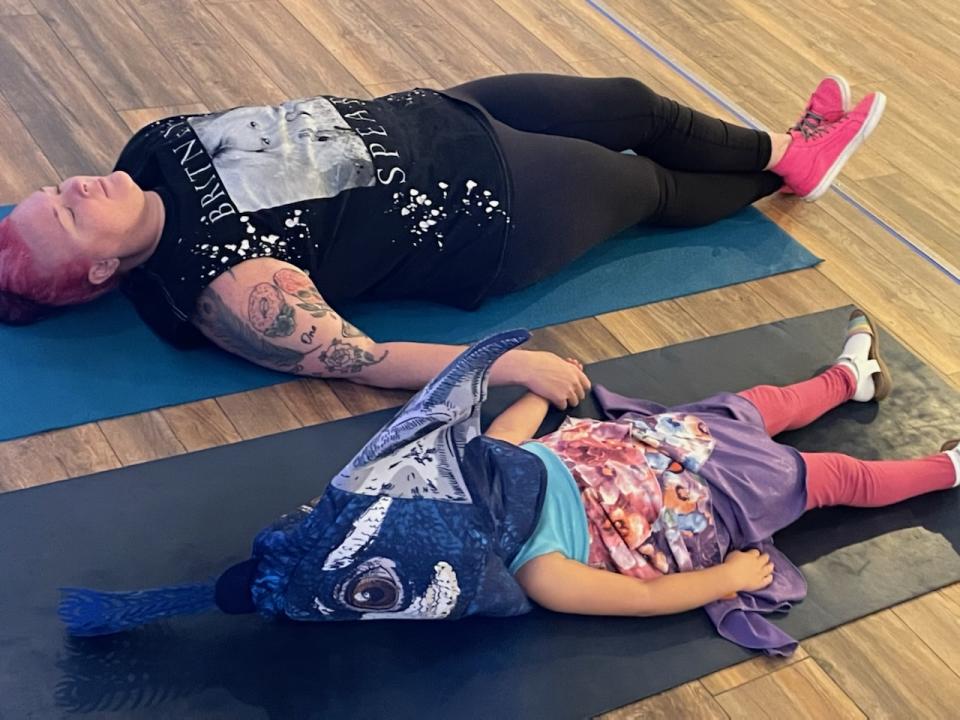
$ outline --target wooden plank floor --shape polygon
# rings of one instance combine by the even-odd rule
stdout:
[[[0,203],[13,202],[36,187],[76,173],[106,173],[131,131],[158,117],[320,93],[373,96],[415,85],[441,86],[488,74],[525,71],[634,76],[692,106],[731,119],[725,111],[586,2],[570,0],[0,0]],[[827,71],[846,74],[858,95],[878,86],[890,96],[886,117],[868,145],[849,165],[839,181],[848,193],[949,267],[960,267],[960,183],[954,170],[954,118],[960,116],[960,97],[953,87],[960,70],[960,23],[950,0],[929,0],[920,6],[903,0],[813,0],[800,4],[776,0],[608,0],[604,7],[756,120],[776,130],[792,123],[817,79]],[[960,385],[960,287],[838,195],[831,193],[813,206],[780,196],[761,202],[761,209],[827,262],[812,269],[540,330],[534,334],[536,347],[562,350],[590,362],[847,304],[862,305],[954,385]],[[609,717],[953,717],[960,697],[960,586],[950,587],[811,639],[788,661],[758,658],[611,713]],[[299,380],[281,385],[0,443],[0,490],[12,490],[322,422],[400,403],[406,393],[376,391],[345,383]]]

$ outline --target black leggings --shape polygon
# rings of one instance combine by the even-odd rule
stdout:
[[[539,74],[517,74],[475,80],[445,92],[484,108],[497,136],[512,178],[511,230],[502,270],[490,291],[494,294],[510,292],[549,276],[600,242],[637,223],[676,227],[704,225],[719,220],[776,191],[783,182],[775,173],[762,171],[770,160],[771,144],[767,133],[735,126],[705,115],[659,95],[639,81],[628,78],[592,78]],[[622,154],[629,149],[637,155]]]

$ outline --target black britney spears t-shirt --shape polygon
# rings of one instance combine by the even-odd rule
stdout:
[[[142,189],[158,191],[168,213],[156,254],[126,277],[122,287],[148,323],[164,338],[183,345],[198,338],[188,323],[199,294],[215,277],[240,262],[257,257],[275,257],[305,270],[330,304],[347,299],[426,299],[471,309],[479,303],[497,274],[509,224],[509,181],[499,150],[480,110],[431,90],[417,89],[370,101],[326,96],[289,101],[278,106],[244,107],[210,115],[178,116],[158,121],[140,130],[123,150],[115,168],[129,173]]]

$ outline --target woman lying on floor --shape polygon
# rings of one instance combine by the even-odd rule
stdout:
[[[891,380],[878,355],[878,340],[867,317],[855,310],[840,357],[830,369],[807,381],[786,387],[760,386],[669,408],[596,390],[611,421],[568,418],[557,431],[531,441],[547,410],[548,401],[529,393],[495,419],[483,437],[479,435],[479,412],[489,365],[521,339],[498,336],[467,351],[407,404],[332,481],[323,495],[259,533],[252,558],[227,570],[215,584],[125,593],[68,590],[60,614],[76,635],[115,632],[159,617],[217,606],[228,612],[253,612],[302,620],[451,619],[472,615],[516,615],[529,609],[528,597],[547,608],[568,613],[645,616],[676,613],[704,605],[722,635],[742,645],[774,654],[790,654],[797,643],[762,617],[803,598],[807,589],[799,571],[771,545],[770,537],[811,509],[833,505],[880,506],[959,484],[960,451],[955,440],[944,444],[941,454],[908,461],[862,461],[843,455],[802,453],[771,440],[771,435],[804,426],[842,402],[880,400],[890,392]]]
[[[418,89],[369,100],[324,96],[290,101],[275,107],[242,107],[218,114],[169,117],[146,126],[129,141],[110,176],[72,178],[29,195],[0,226],[0,322],[27,322],[56,307],[90,300],[119,284],[145,320],[162,337],[182,347],[206,339],[261,366],[302,375],[340,378],[382,387],[418,388],[448,364],[463,348],[419,343],[374,341],[335,310],[344,300],[423,299],[472,310],[488,297],[516,291],[558,271],[598,243],[635,224],[688,227],[713,223],[782,188],[810,200],[820,197],[880,119],[886,98],[871,92],[851,110],[847,82],[832,76],[821,82],[795,126],[783,134],[735,127],[660,96],[634,78],[597,79],[531,74],[485,78],[440,92]],[[579,402],[590,386],[582,371],[550,353],[518,350],[503,357],[492,370],[491,383],[520,383],[562,407]]]

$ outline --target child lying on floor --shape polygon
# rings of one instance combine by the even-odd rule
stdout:
[[[332,481],[322,496],[264,529],[255,540],[252,558],[229,569],[214,583],[123,593],[66,590],[60,614],[73,634],[92,635],[120,631],[161,617],[210,608],[308,620],[383,619],[454,619],[471,615],[516,615],[530,609],[529,598],[550,609],[573,613],[640,616],[676,613],[703,605],[724,638],[771,654],[790,654],[797,643],[762,617],[804,597],[806,586],[798,570],[773,547],[770,537],[810,509],[832,505],[879,506],[959,484],[960,454],[956,441],[945,443],[941,454],[910,461],[863,462],[843,455],[801,453],[770,439],[781,431],[802,427],[842,402],[881,400],[890,392],[891,378],[879,357],[877,333],[861,311],[853,312],[841,356],[831,368],[812,379],[789,387],[759,386],[738,394],[725,393],[670,409],[595,389],[610,421],[568,418],[558,431],[531,441],[547,410],[547,401],[529,393],[499,416],[481,437],[479,417],[489,368],[496,358],[529,337],[525,332],[505,333],[482,342],[464,353],[407,404]]]
[[[805,581],[768,539],[810,509],[836,505],[877,508],[928,492],[957,486],[960,475],[958,440],[946,441],[938,455],[907,461],[863,461],[835,453],[803,453],[770,439],[778,433],[803,427],[843,402],[882,400],[891,392],[891,377],[879,358],[878,338],[867,316],[854,310],[841,356],[831,368],[807,381],[786,387],[758,386],[736,394],[724,394],[669,409],[617,396],[602,388],[596,390],[599,401],[613,421],[567,418],[557,431],[531,441],[549,406],[542,398],[527,394],[493,421],[485,435],[519,445],[540,457],[547,468],[547,495],[536,528],[509,566],[527,595],[544,607],[561,612],[602,615],[661,615],[706,606],[720,633],[739,644],[778,654],[789,653],[796,646],[790,638],[754,614],[785,608],[805,595]]]

